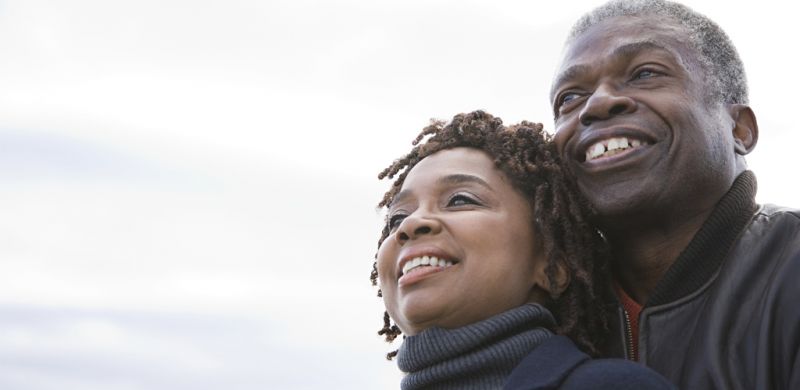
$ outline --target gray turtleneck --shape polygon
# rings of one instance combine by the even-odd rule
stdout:
[[[456,329],[429,328],[417,335],[406,337],[398,351],[397,362],[400,369],[407,374],[401,381],[401,390],[424,389],[498,389],[502,387],[511,371],[539,344],[554,334],[547,328],[554,328],[555,321],[551,313],[540,304],[526,304],[485,320]]]

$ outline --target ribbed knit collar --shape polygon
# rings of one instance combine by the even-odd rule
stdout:
[[[745,171],[737,177],[731,188],[722,198],[698,232],[658,283],[654,291],[646,303],[645,307],[652,307],[675,301],[690,294],[700,288],[717,272],[740,233],[748,224],[757,208],[754,198],[757,185],[754,174],[750,171]]]
[[[397,354],[398,367],[407,374],[401,381],[401,390],[419,389],[490,389],[501,388],[510,373],[518,363],[539,344],[553,335],[550,330],[556,325],[552,314],[545,308],[537,304],[527,304],[479,322],[455,329],[430,328],[416,335],[405,338]]]

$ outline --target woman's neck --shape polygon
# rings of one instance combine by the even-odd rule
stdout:
[[[526,304],[479,322],[455,329],[430,328],[414,336],[406,337],[398,352],[397,358],[400,369],[407,374],[401,382],[401,389],[406,390],[425,388],[450,389],[473,388],[500,388],[516,365],[539,344],[553,335],[551,330],[556,323],[551,313],[539,304]]]

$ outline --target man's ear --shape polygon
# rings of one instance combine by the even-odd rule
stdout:
[[[729,113],[734,121],[734,125],[732,132],[734,139],[734,147],[737,154],[741,155],[745,155],[751,152],[756,145],[758,138],[758,124],[754,112],[749,106],[742,104],[733,104],[728,106]]]

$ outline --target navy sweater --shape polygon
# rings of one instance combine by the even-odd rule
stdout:
[[[675,389],[677,388],[654,371],[638,363],[621,359],[605,359],[593,360],[587,355],[579,350],[571,340],[564,336],[553,336],[538,346],[513,370],[504,387],[507,390],[525,390],[554,389],[567,390],[590,389],[602,390]]]

